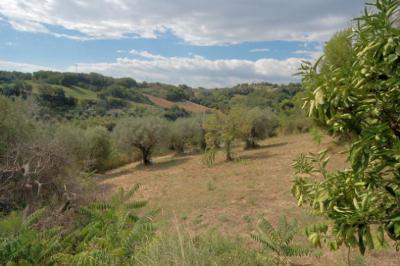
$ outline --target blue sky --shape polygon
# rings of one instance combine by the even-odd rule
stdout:
[[[292,75],[303,59],[312,60],[321,54],[323,44],[334,32],[350,25],[351,18],[361,13],[363,0],[299,0],[295,2],[291,0],[234,0],[230,2],[218,0],[204,0],[200,5],[198,1],[184,0],[97,0],[96,4],[88,0],[1,0],[0,5],[0,69],[7,70],[34,71],[41,69],[51,69],[63,71],[75,71],[77,64],[79,72],[95,72],[115,76],[129,76],[141,81],[157,81],[176,84],[187,84],[192,86],[215,87],[230,86],[237,83],[266,81],[275,82],[288,82],[296,80]]]

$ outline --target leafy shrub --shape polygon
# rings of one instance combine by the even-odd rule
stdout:
[[[73,107],[75,106],[77,102],[75,98],[66,96],[64,90],[60,88],[54,88],[48,85],[41,85],[38,89],[38,93],[37,97],[38,101],[42,106],[56,109],[57,108],[68,108]]]
[[[274,228],[265,218],[262,218],[259,223],[257,229],[257,234],[252,235],[253,239],[261,244],[263,249],[263,258],[267,264],[276,265],[302,265],[294,262],[295,257],[296,258],[313,255],[312,249],[297,245],[291,244],[298,233],[298,228],[296,220],[288,222],[285,216],[282,216],[279,221],[278,227]]]
[[[106,169],[106,166],[111,153],[112,149],[111,137],[109,133],[105,128],[101,127],[94,127],[86,130],[85,135],[87,148],[88,152],[87,162],[87,167],[92,170],[99,170],[101,171]]]
[[[397,25],[399,5],[398,0],[378,0],[372,5],[376,8],[374,12],[368,12],[359,19],[351,40],[354,57],[350,68],[328,61],[320,60],[314,65],[307,63],[302,66],[303,84],[307,93],[307,106],[311,117],[319,124],[324,126],[333,134],[353,137],[348,156],[350,168],[341,171],[329,172],[326,168],[328,158],[325,152],[308,157],[307,160],[298,161],[293,191],[300,204],[306,203],[312,207],[315,212],[327,218],[328,224],[317,226],[309,233],[309,237],[316,246],[326,241],[334,251],[341,246],[358,247],[362,254],[368,249],[373,249],[377,243],[383,245],[385,233],[399,246],[400,238],[400,187],[399,183],[400,175],[400,125],[399,121],[400,113],[399,103],[400,95],[399,79],[400,67],[400,33]],[[320,64],[324,64],[322,69]]]
[[[174,121],[178,119],[179,118],[186,118],[190,116],[190,113],[185,110],[184,108],[180,108],[179,106],[175,105],[173,106],[165,112],[164,117],[169,120]]]
[[[67,232],[62,232],[60,228],[53,228],[42,231],[37,230],[34,225],[46,212],[42,209],[24,220],[21,214],[13,213],[0,221],[0,263],[7,265],[108,265],[131,265],[135,263],[136,259],[147,247],[154,235],[154,227],[151,222],[151,218],[154,212],[150,212],[144,217],[137,216],[135,212],[147,204],[143,201],[132,201],[132,198],[140,186],[135,186],[126,193],[122,189],[112,197],[111,202],[103,203],[94,203],[82,208],[75,228]]]

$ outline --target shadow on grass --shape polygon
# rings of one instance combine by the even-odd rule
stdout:
[[[265,145],[261,145],[256,149],[264,149],[269,148],[280,147],[285,146],[289,144],[289,142],[282,142],[280,143],[271,144]]]
[[[260,151],[262,152],[251,153],[253,154],[242,155],[239,157],[241,161],[242,160],[250,160],[265,159],[265,158],[273,156],[269,151]]]
[[[180,165],[185,163],[185,162],[189,161],[190,158],[184,157],[174,157],[169,160],[158,162],[153,162],[153,164],[151,165],[146,166],[142,164],[137,165],[135,168],[136,170],[147,171],[154,171],[165,170],[171,168],[176,167]]]
[[[251,150],[247,150],[248,152],[252,152],[250,154],[242,155],[239,158],[242,160],[251,160],[264,159],[268,157],[272,157],[277,155],[269,150],[271,148],[276,148],[285,146],[289,144],[288,142],[280,142],[282,143],[270,144],[266,145],[262,145],[256,148]]]
[[[124,175],[131,174],[132,172],[132,168],[126,168],[116,171],[114,171],[111,173],[106,174],[103,179],[113,178],[118,177]]]

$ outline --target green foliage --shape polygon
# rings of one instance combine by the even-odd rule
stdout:
[[[309,204],[315,212],[328,219],[328,226],[318,227],[308,235],[316,246],[326,241],[335,251],[342,245],[358,247],[361,253],[383,244],[385,232],[398,246],[400,239],[400,167],[399,163],[400,155],[400,107],[399,103],[400,95],[399,77],[400,73],[400,30],[394,26],[398,16],[399,2],[395,0],[377,0],[373,5],[375,12],[366,11],[364,15],[356,20],[357,24],[352,37],[352,46],[355,54],[351,69],[346,68],[337,60],[320,60],[314,65],[306,62],[302,67],[303,85],[307,93],[306,105],[312,118],[332,133],[339,135],[351,136],[352,140],[348,157],[350,169],[330,173],[326,169],[327,159],[325,153],[311,156],[306,164],[313,165],[312,169],[300,167],[296,170],[294,193],[300,204]],[[324,65],[330,71],[321,71],[322,61]]]
[[[153,117],[148,118],[124,119],[120,120],[115,128],[114,133],[114,138],[117,144],[123,149],[135,149],[141,153],[142,157],[143,164],[147,165],[151,164],[151,155],[155,148],[162,146],[167,144],[168,137],[166,136],[167,132],[167,128],[165,122],[161,119]]]
[[[170,143],[171,147],[176,153],[181,154],[185,152],[185,150],[193,150],[197,148],[201,149],[201,146],[204,141],[204,136],[202,127],[201,123],[201,119],[197,118],[180,118],[170,125]]]
[[[302,108],[304,101],[305,93],[302,91],[298,93],[292,98],[283,100],[279,105],[279,110],[278,114],[279,120],[280,132],[283,134],[295,134],[307,132],[311,127],[311,119],[308,118],[305,111]]]
[[[312,127],[309,132],[312,137],[313,141],[314,141],[319,145],[320,145],[323,137],[323,133],[320,129],[316,127]]]
[[[112,197],[112,202],[98,203],[91,204],[81,209],[83,217],[80,222],[84,224],[65,238],[70,244],[73,244],[71,252],[58,257],[65,263],[72,263],[72,265],[131,265],[135,258],[150,241],[154,232],[154,227],[151,222],[152,213],[147,214],[143,218],[136,215],[137,209],[143,208],[147,203],[143,201],[132,201],[132,198],[140,187],[137,185],[130,190],[126,192],[122,189]]]
[[[41,85],[38,90],[37,100],[45,107],[54,108],[63,108],[72,107],[76,105],[76,99],[72,97],[67,97],[65,94],[64,90],[60,88],[56,88],[46,85]]]
[[[87,161],[86,163],[89,170],[106,170],[106,165],[112,151],[111,137],[109,133],[105,128],[101,127],[95,127],[87,129],[85,132],[86,144],[88,154]]]
[[[32,226],[40,217],[44,215],[44,210],[40,210],[33,214],[25,221],[22,218],[22,216],[16,213],[12,213],[7,217],[0,221],[0,262],[4,265],[56,265],[55,255],[62,251],[62,244],[59,230],[56,229],[38,233]]]
[[[170,101],[177,102],[181,101],[188,100],[189,96],[187,92],[185,91],[190,88],[184,85],[179,86],[181,87],[176,87],[169,90],[166,95],[166,99]]]
[[[105,98],[112,96],[110,97],[118,98],[124,100],[128,100],[139,103],[144,103],[151,104],[150,100],[148,98],[134,90],[120,85],[113,85],[108,87],[100,92],[99,93],[99,97],[102,99],[107,99]]]
[[[186,233],[181,233],[178,228],[174,234],[162,234],[156,238],[152,245],[138,258],[138,264],[152,266],[164,265],[175,266],[189,266],[193,265],[204,266],[220,265],[245,266],[251,266],[264,265],[258,257],[256,252],[248,248],[244,240],[239,238],[232,239],[221,235],[216,231],[210,231],[201,235],[193,237]]]
[[[151,222],[151,218],[154,213],[149,213],[142,217],[137,216],[136,212],[147,204],[143,201],[131,201],[140,186],[135,186],[126,193],[122,189],[112,198],[111,202],[103,203],[93,203],[81,209],[76,228],[68,232],[63,232],[57,228],[53,228],[42,231],[35,229],[35,224],[46,215],[45,210],[41,210],[31,215],[25,220],[18,213],[13,213],[0,221],[0,263],[7,265],[108,265],[131,265],[135,264],[136,259],[148,246],[154,236],[154,227]]]
[[[285,216],[282,216],[279,221],[278,227],[274,228],[265,218],[261,219],[257,227],[257,234],[252,235],[253,239],[261,244],[263,249],[264,260],[269,264],[276,265],[301,265],[294,262],[293,259],[301,257],[315,255],[311,249],[305,247],[292,244],[295,237],[298,233],[298,228],[296,220],[288,222]]]
[[[245,122],[250,126],[243,128],[242,137],[246,144],[246,148],[249,149],[255,148],[259,145],[255,141],[263,140],[274,135],[276,130],[279,125],[279,123],[275,115],[270,110],[262,109],[257,107],[249,110],[243,110],[242,112],[244,116]]]
[[[25,99],[30,95],[31,95],[32,90],[32,86],[28,83],[23,81],[18,80],[11,84],[1,85],[0,86],[0,94],[5,95],[3,96],[11,97],[15,96],[16,97],[20,97],[20,96]]]
[[[352,34],[353,34],[351,29],[347,29],[342,31],[337,32],[326,44],[324,48],[324,57],[322,62],[321,71],[328,73],[332,70],[338,68],[349,70],[350,71],[355,59],[355,53],[352,44]]]
[[[169,120],[172,121],[174,121],[178,119],[179,118],[186,118],[190,116],[190,113],[185,110],[185,109],[180,107],[176,105],[173,106],[165,112],[164,117]]]
[[[208,152],[212,152],[214,153],[221,143],[223,147],[227,161],[232,161],[233,157],[232,150],[235,139],[236,140],[242,136],[242,132],[246,130],[250,126],[243,120],[243,114],[240,110],[236,109],[235,110],[226,114],[220,112],[216,112],[208,116],[204,122],[203,127],[205,131],[205,138]],[[208,160],[209,163],[214,160]]]

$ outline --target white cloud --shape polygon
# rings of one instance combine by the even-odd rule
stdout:
[[[0,70],[27,72],[33,72],[41,70],[66,71],[75,72],[77,67],[79,72],[95,72],[116,77],[131,77],[140,81],[157,82],[161,82],[171,84],[186,84],[195,87],[204,87],[208,88],[232,86],[240,83],[269,81],[270,82],[283,83],[299,80],[293,76],[304,59],[298,58],[289,58],[284,60],[270,59],[266,58],[255,61],[234,59],[220,60],[210,60],[198,55],[194,55],[189,57],[166,57],[158,55],[154,55],[148,52],[135,50],[135,55],[144,55],[143,58],[129,58],[125,57],[117,58],[115,62],[93,63],[94,64],[82,63],[72,65],[64,69],[54,69],[47,67],[38,65],[0,60]]]
[[[147,51],[138,51],[134,49],[130,51],[129,52],[129,53],[143,58],[150,59],[160,59],[164,58],[162,56],[153,54]]]
[[[52,69],[48,67],[31,64],[14,62],[8,61],[0,60],[0,70],[5,71],[10,71],[29,72],[33,72],[41,70],[52,70]]]
[[[267,48],[257,48],[255,49],[251,49],[250,51],[251,53],[264,52],[268,52],[271,50]]]
[[[311,60],[315,60],[319,58],[319,57],[323,55],[322,47],[319,48],[314,50],[297,50],[292,52],[292,54],[302,55],[303,56]]]
[[[161,82],[171,84],[186,84],[195,87],[204,87],[208,88],[232,86],[240,83],[269,81],[267,82],[285,83],[299,80],[292,75],[297,72],[299,66],[304,58],[290,58],[283,60],[265,58],[254,61],[237,59],[215,60],[211,60],[195,54],[187,57],[166,57],[159,55],[152,54],[146,51],[131,50],[130,53],[136,56],[134,58],[120,57],[115,62],[93,63],[80,63],[76,65],[72,65],[64,69],[54,69],[47,67],[38,65],[5,61],[0,60],[0,70],[28,72],[33,72],[41,70],[68,71],[75,72],[77,67],[79,72],[95,72],[116,77],[131,77],[140,81],[157,82]]]
[[[359,14],[365,1],[360,0],[265,0],[261,1],[251,0],[205,0],[201,1],[187,0],[91,0],[0,0],[0,13],[15,29],[23,31],[42,32],[75,39],[110,38],[134,37],[155,38],[161,33],[170,31],[187,42],[199,45],[209,45],[271,40],[326,40],[334,32],[347,25],[351,17]],[[59,26],[76,31],[81,34],[72,35],[53,32],[47,25]]]
[[[267,59],[261,59],[256,61],[232,59],[228,60],[210,60],[198,55],[194,55],[190,57],[166,57],[158,55],[154,55],[148,52],[134,50],[134,54],[143,58],[132,58],[122,57],[111,63],[100,63],[90,64],[80,63],[78,66],[80,72],[96,72],[117,77],[132,77],[140,81],[160,82],[174,84],[185,84],[196,87],[222,87],[234,85],[238,83],[267,81],[274,82],[288,82],[297,80],[292,75],[296,72],[301,63],[302,59],[296,58],[290,58],[285,60]],[[75,71],[75,67],[71,66],[66,70]]]

